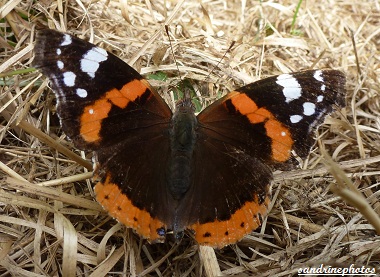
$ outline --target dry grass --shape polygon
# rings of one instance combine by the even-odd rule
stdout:
[[[244,276],[295,276],[300,267],[326,265],[346,267],[352,264],[378,268],[380,259],[379,216],[380,152],[380,4],[376,1],[304,1],[296,15],[297,1],[203,1],[150,1],[64,1],[60,0],[26,1],[0,0],[1,47],[0,138],[0,276],[214,276],[218,274]],[[237,244],[218,250],[198,246],[188,237],[179,245],[171,243],[150,245],[106,215],[94,200],[91,185],[91,165],[82,153],[75,149],[61,132],[54,110],[53,94],[46,89],[47,81],[30,67],[35,29],[46,27],[64,30],[90,40],[120,56],[143,74],[161,71],[170,76],[166,82],[157,84],[166,100],[173,105],[173,98],[167,90],[179,80],[163,25],[169,25],[174,52],[182,76],[193,79],[198,88],[202,104],[206,105],[227,91],[265,76],[304,69],[331,67],[347,73],[347,107],[331,116],[318,131],[318,143],[300,169],[275,175],[273,207],[261,228]],[[233,40],[237,42],[223,61],[219,63]]]

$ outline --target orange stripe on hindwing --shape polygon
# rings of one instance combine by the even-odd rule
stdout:
[[[195,238],[198,243],[216,248],[221,248],[229,244],[235,243],[256,228],[261,224],[259,215],[263,218],[267,213],[267,209],[271,199],[267,196],[261,204],[259,204],[259,196],[256,194],[253,195],[253,201],[246,202],[242,207],[232,214],[230,219],[223,221],[216,220],[213,222],[203,223],[196,223],[188,227],[195,231]]]
[[[254,124],[263,123],[266,130],[266,135],[271,138],[272,158],[278,162],[284,162],[290,158],[292,147],[294,142],[291,136],[289,129],[276,119],[274,115],[268,110],[262,107],[260,109],[257,105],[249,96],[244,93],[238,93],[229,98],[234,107],[238,111],[243,115],[247,117],[250,123]]]
[[[80,119],[80,134],[85,141],[91,143],[98,143],[101,139],[100,135],[102,120],[108,117],[108,115],[112,108],[112,104],[122,109],[127,107],[130,101],[134,101],[139,97],[144,94],[147,89],[149,90],[150,88],[149,84],[143,80],[136,80],[131,81],[126,84],[119,90],[114,88],[110,90],[101,98],[97,100],[91,105],[86,106]]]
[[[166,225],[158,219],[152,217],[148,211],[139,208],[135,206],[125,193],[120,189],[120,185],[112,182],[109,173],[103,182],[99,182],[95,185],[94,190],[96,195],[96,199],[111,216],[128,227],[133,228],[137,233],[151,241],[163,241],[165,238]]]

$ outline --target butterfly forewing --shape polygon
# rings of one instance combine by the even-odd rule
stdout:
[[[229,141],[243,151],[271,165],[282,164],[293,160],[290,151],[294,151],[303,159],[308,153],[313,143],[313,133],[328,114],[332,112],[333,107],[344,107],[345,76],[342,72],[334,70],[310,70],[307,71],[270,77],[237,89],[207,108],[197,116],[202,127],[202,132],[206,132],[209,136]]]
[[[172,113],[168,106],[143,77],[127,64],[112,54],[94,45],[67,34],[63,34],[52,30],[44,30],[37,33],[34,65],[49,77],[53,89],[56,94],[58,103],[57,107],[63,129],[79,149],[95,149],[114,144],[123,138],[131,130],[143,129],[153,125],[161,125],[164,129],[170,121]]]

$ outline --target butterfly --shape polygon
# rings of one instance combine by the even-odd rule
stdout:
[[[155,89],[135,70],[116,56],[90,43],[70,35],[51,30],[42,30],[37,33],[34,64],[50,80],[51,86],[57,98],[57,110],[63,130],[78,149],[94,152],[97,183],[94,188],[97,200],[111,216],[150,241],[163,241],[170,232],[179,240],[187,228],[199,244],[220,248],[236,242],[259,226],[268,209],[273,171],[297,165],[293,152],[302,158],[307,156],[314,142],[313,133],[333,108],[345,106],[345,76],[341,71],[327,69],[298,72],[269,77],[236,89],[207,107],[196,116],[194,107],[189,96],[177,101],[174,113]]]

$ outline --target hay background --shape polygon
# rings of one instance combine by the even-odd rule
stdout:
[[[295,276],[300,267],[326,265],[345,267],[351,264],[378,268],[380,259],[379,223],[380,107],[380,4],[376,1],[309,1],[301,3],[298,14],[296,1],[155,1],[30,1],[2,1],[0,5],[0,102],[0,275],[6,276],[214,276],[218,274],[242,276]],[[143,74],[162,71],[168,74],[169,80],[155,83],[168,103],[175,104],[169,88],[180,80],[168,44],[168,37],[163,31],[164,23],[169,25],[174,52],[182,77],[194,79],[203,107],[232,89],[266,76],[305,69],[331,67],[347,73],[347,107],[333,114],[317,132],[318,142],[307,160],[302,162],[301,169],[275,174],[273,207],[268,218],[260,228],[237,244],[218,250],[198,246],[187,237],[179,246],[172,243],[150,245],[108,217],[94,200],[90,180],[91,174],[90,153],[80,153],[60,131],[55,111],[53,94],[47,89],[47,80],[31,67],[33,43],[36,29],[46,27],[59,29],[92,41],[122,58]],[[320,150],[325,150],[337,163],[323,159]],[[233,40],[237,42],[221,61]],[[344,196],[347,202],[336,195]]]

